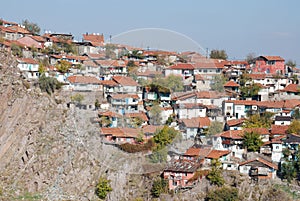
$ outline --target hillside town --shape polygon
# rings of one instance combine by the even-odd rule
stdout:
[[[230,60],[218,50],[214,50],[218,55],[202,55],[197,52],[175,52],[140,48],[106,41],[103,34],[95,33],[82,33],[82,41],[75,41],[72,34],[47,32],[43,34],[35,33],[26,26],[0,19],[0,47],[15,56],[18,63],[16,73],[21,72],[21,76],[32,86],[42,85],[41,80],[52,80],[52,84],[46,85],[41,90],[51,95],[59,85],[60,90],[73,93],[67,107],[79,107],[86,110],[94,110],[97,116],[94,120],[99,126],[99,136],[103,143],[118,147],[122,150],[130,153],[143,152],[146,157],[157,151],[148,146],[149,142],[159,143],[156,136],[165,132],[177,133],[173,139],[183,144],[193,142],[191,146],[183,151],[171,147],[171,141],[163,145],[168,148],[167,155],[157,161],[167,163],[160,177],[167,181],[168,190],[176,191],[191,189],[215,168],[224,170],[235,171],[248,176],[254,182],[265,180],[281,179],[288,182],[297,178],[288,174],[290,167],[299,162],[298,146],[300,142],[300,104],[299,71],[293,63],[278,55],[257,55],[241,60]],[[95,93],[102,98],[90,100],[93,104],[83,104],[84,94]],[[130,150],[141,146],[148,147],[139,151]],[[300,167],[295,167],[297,173],[300,173]]]

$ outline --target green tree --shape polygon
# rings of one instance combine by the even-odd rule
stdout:
[[[223,92],[224,90],[224,85],[226,82],[226,78],[222,75],[224,74],[222,74],[218,75],[214,76],[214,77],[211,84],[211,89],[214,91]]]
[[[168,153],[168,149],[166,148],[167,147],[163,148],[159,150],[154,150],[148,157],[151,163],[165,163],[167,160]]]
[[[296,61],[289,60],[284,64],[290,67],[295,68],[297,66]]]
[[[154,135],[153,139],[156,145],[156,149],[158,149],[158,150],[163,148],[167,145],[171,143],[179,133],[179,132],[172,127],[164,126],[163,129],[157,131]]]
[[[293,113],[292,117],[297,120],[299,120],[300,118],[300,112],[299,108],[296,108]]]
[[[240,94],[243,99],[253,97],[251,98],[256,97],[258,96],[258,94],[259,90],[260,92],[261,86],[259,84],[255,83],[251,83],[250,85],[245,86],[241,86],[240,89]]]
[[[255,62],[256,58],[256,54],[254,53],[250,53],[248,54],[247,55],[245,60],[249,63],[248,64],[256,63]]]
[[[107,194],[113,190],[110,185],[110,180],[105,179],[107,178],[101,177],[100,178],[95,190],[95,194],[101,199],[105,199],[107,195]]]
[[[69,61],[61,60],[60,62],[56,64],[56,67],[59,72],[64,73],[68,72],[71,67],[71,63],[67,62]]]
[[[141,127],[144,122],[144,120],[140,117],[133,117],[131,118],[131,122],[133,126],[133,127],[137,128]]]
[[[210,54],[210,58],[213,59],[220,59],[227,60],[228,56],[225,50],[219,50],[213,49],[215,50],[211,50]]]
[[[46,77],[45,74],[42,74],[39,79],[39,86],[41,90],[41,91],[48,92],[46,93],[51,94],[55,92],[55,90],[57,90],[61,88],[62,84],[56,79],[52,77]]]
[[[289,126],[287,130],[288,133],[295,134],[299,135],[300,133],[300,121],[296,120],[293,120],[291,124]]]
[[[294,166],[293,162],[287,161],[289,162],[285,162],[281,163],[281,175],[283,179],[287,179],[288,183],[291,183],[292,180],[296,178],[297,174],[296,170]]]
[[[225,181],[224,180],[223,176],[222,175],[222,168],[221,164],[222,165],[220,161],[215,159],[214,158],[211,162],[211,169],[208,174],[207,177],[207,178],[210,182],[212,185],[223,186]]]
[[[13,43],[12,43],[11,47],[11,51],[13,55],[19,57],[23,57],[22,47]]]
[[[173,75],[168,75],[170,76],[166,77],[157,76],[153,79],[151,84],[158,85],[156,86],[161,86],[169,89],[173,92],[176,92],[183,91],[184,87],[182,80],[183,79],[179,76]]]
[[[235,201],[239,200],[238,197],[238,189],[236,188],[231,187],[227,187],[223,186],[225,187],[218,188],[214,190],[209,191],[206,197],[206,200],[209,201]]]
[[[259,150],[259,149],[263,144],[262,139],[261,141],[261,136],[256,132],[250,131],[252,132],[245,132],[243,136],[243,146],[248,149],[247,150],[251,152],[255,152]]]
[[[159,105],[157,104],[156,104],[152,106],[149,112],[150,119],[150,123],[154,125],[160,125],[161,123],[162,118],[161,115],[162,111]]]
[[[26,28],[25,29],[34,34],[39,35],[40,31],[40,27],[35,23],[31,22],[26,19],[22,21],[22,25]]]
[[[222,122],[214,121],[210,123],[212,124],[208,127],[208,129],[206,133],[208,136],[211,136],[219,133],[223,131],[224,129],[223,123]]]
[[[84,96],[82,94],[76,93],[76,94],[71,96],[70,98],[72,102],[76,102],[78,104],[82,104],[80,103],[84,100]]]
[[[100,116],[100,120],[99,124],[100,122],[100,127],[109,127],[112,123],[112,122],[108,117],[104,116],[102,116],[101,118]]]
[[[155,179],[152,185],[151,191],[151,195],[156,198],[158,198],[159,197],[161,193],[166,193],[167,191],[167,183],[164,179],[160,178],[156,178],[158,179]]]
[[[94,105],[95,105],[95,109],[101,108],[100,107],[100,103],[98,99],[96,99]]]
[[[106,44],[105,47],[105,57],[108,59],[116,59],[116,55],[115,50],[116,50],[116,46],[112,44]]]
[[[273,122],[272,117],[274,114],[270,112],[266,112],[261,114],[257,114],[249,115],[249,116],[244,122],[244,128],[270,128]]]

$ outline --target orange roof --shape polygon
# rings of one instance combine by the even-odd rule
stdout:
[[[206,59],[201,59],[194,63],[193,65],[195,69],[216,68],[224,68],[224,64],[218,60],[212,59],[208,59],[204,58]]]
[[[196,92],[197,98],[200,99],[216,99],[228,96],[224,93],[217,92],[211,91],[198,91],[200,92]]]
[[[31,58],[20,58],[16,60],[20,63],[34,64],[38,64],[39,63],[35,60]]]
[[[193,70],[194,68],[194,66],[192,64],[188,63],[178,63],[176,64],[175,64],[171,66],[168,68],[166,69],[182,69]]]
[[[16,60],[18,60],[18,62],[23,63],[32,64],[36,64],[40,63],[35,60],[30,58],[21,58]]]
[[[122,60],[96,60],[96,63],[102,66],[103,67],[124,67],[126,66],[126,62]]]
[[[130,128],[109,128],[103,127],[101,128],[100,129],[100,135],[110,135],[118,137],[128,137],[135,138],[139,136],[140,129]]]
[[[121,117],[123,116],[119,114],[112,111],[106,111],[104,112],[99,112],[99,115],[103,116],[112,117]]]
[[[228,126],[235,126],[241,124],[246,120],[244,119],[232,119],[234,120],[229,120],[226,122]]]
[[[260,74],[248,74],[247,76],[252,79],[254,80],[258,80],[265,79],[266,78],[266,74],[262,73]]]
[[[101,81],[95,77],[89,76],[77,76],[73,75],[75,76],[70,76],[67,78],[70,83],[75,83],[90,84],[101,84]]]
[[[102,85],[111,86],[117,86],[118,84],[113,80],[102,80],[101,83]]]
[[[182,155],[186,156],[190,156],[205,157],[208,155],[211,150],[211,148],[206,148],[194,147],[190,147],[190,148],[186,150],[186,152]]]
[[[143,134],[144,133],[153,133],[153,134],[158,130],[160,130],[164,127],[162,126],[148,125],[146,125],[142,127]]]
[[[148,121],[148,119],[147,115],[143,112],[139,112],[137,113],[126,113],[125,116],[131,118],[138,117],[142,119],[144,121]]]
[[[287,125],[276,125],[272,124],[271,127],[271,134],[275,135],[273,134],[281,135],[285,135],[287,130],[289,126]]]
[[[13,31],[13,32],[25,34],[30,34],[30,32],[24,28],[21,27],[17,25],[12,25],[14,26],[10,26],[6,28]]]
[[[236,105],[258,105],[259,102],[254,100],[228,100],[224,102],[230,103],[234,103]]]
[[[104,43],[104,38],[103,34],[99,35],[100,34],[83,34],[83,40],[85,41],[96,42],[100,43]]]
[[[115,76],[111,78],[119,84],[123,86],[138,86],[138,83],[130,77],[119,76]]]
[[[240,85],[233,81],[229,81],[222,86],[226,87],[239,87]]]
[[[123,99],[128,98],[139,99],[139,96],[136,94],[112,94],[111,97],[113,99]]]
[[[282,91],[291,92],[297,93],[300,92],[300,90],[298,89],[300,89],[298,84],[290,84],[286,86]]]
[[[272,163],[261,158],[258,158],[250,160],[240,163],[239,165],[242,166],[252,162],[257,161],[262,163],[272,168],[277,170],[278,168],[278,166]]]
[[[231,152],[227,150],[211,150],[211,152],[205,157],[208,158],[215,159],[219,159],[221,157],[225,155],[227,155]]]
[[[259,56],[266,59],[267,60],[271,60],[280,61],[284,61],[284,59],[282,57],[278,56]]]
[[[210,126],[211,121],[210,120],[208,117],[193,117],[195,118],[187,119],[181,119],[182,121],[185,125],[187,127],[197,128],[201,128]]]
[[[266,128],[246,128],[245,127],[244,132],[255,132],[261,135],[266,135],[270,134],[269,130]]]
[[[221,133],[215,135],[215,136],[220,137],[228,138],[233,139],[243,139],[243,135],[244,131],[242,130],[227,130],[229,131],[225,131]]]

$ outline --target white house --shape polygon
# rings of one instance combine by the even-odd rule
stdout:
[[[68,76],[67,80],[69,84],[68,88],[66,88],[66,89],[74,91],[100,91],[104,90],[102,88],[101,82],[98,78],[91,76],[85,76],[76,75],[72,76]]]
[[[278,169],[278,166],[270,162],[260,158],[256,158],[256,159],[249,160],[245,162],[240,163],[239,165],[239,169],[240,173],[249,175],[251,177],[254,179],[273,179],[276,177],[276,173]]]
[[[175,104],[174,106],[174,110],[175,116],[176,114],[179,119],[184,119],[198,117],[205,117],[206,115],[207,109],[203,104],[197,103],[181,103],[179,104]]]
[[[18,64],[17,66],[22,72],[24,74],[26,78],[33,79],[37,79],[39,77],[39,73],[38,71],[39,67],[39,63],[33,59],[29,58],[19,58],[21,59],[17,59]]]

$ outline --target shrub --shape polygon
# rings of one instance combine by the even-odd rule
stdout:
[[[60,89],[62,85],[62,83],[61,83],[56,79],[52,77],[46,77],[43,73],[42,75],[39,79],[39,86],[41,90],[41,91],[46,92],[49,94],[54,93],[54,91]]]
[[[214,190],[208,192],[206,199],[206,201],[237,201],[238,199],[238,190],[236,188],[228,187],[221,187],[223,188],[218,188]]]
[[[160,178],[158,178],[153,182],[151,190],[151,194],[152,196],[157,198],[158,197],[159,197],[161,193],[166,193],[167,191],[167,183],[164,179]]]
[[[154,146],[154,143],[152,139],[151,139],[146,142],[147,143],[141,144],[133,144],[127,143],[119,145],[120,149],[121,149],[126,152],[130,153],[134,153],[147,151],[151,150]]]
[[[96,187],[95,194],[101,199],[105,199],[108,193],[112,191],[113,190],[110,185],[109,183],[110,181],[103,177],[100,177],[99,181]]]

